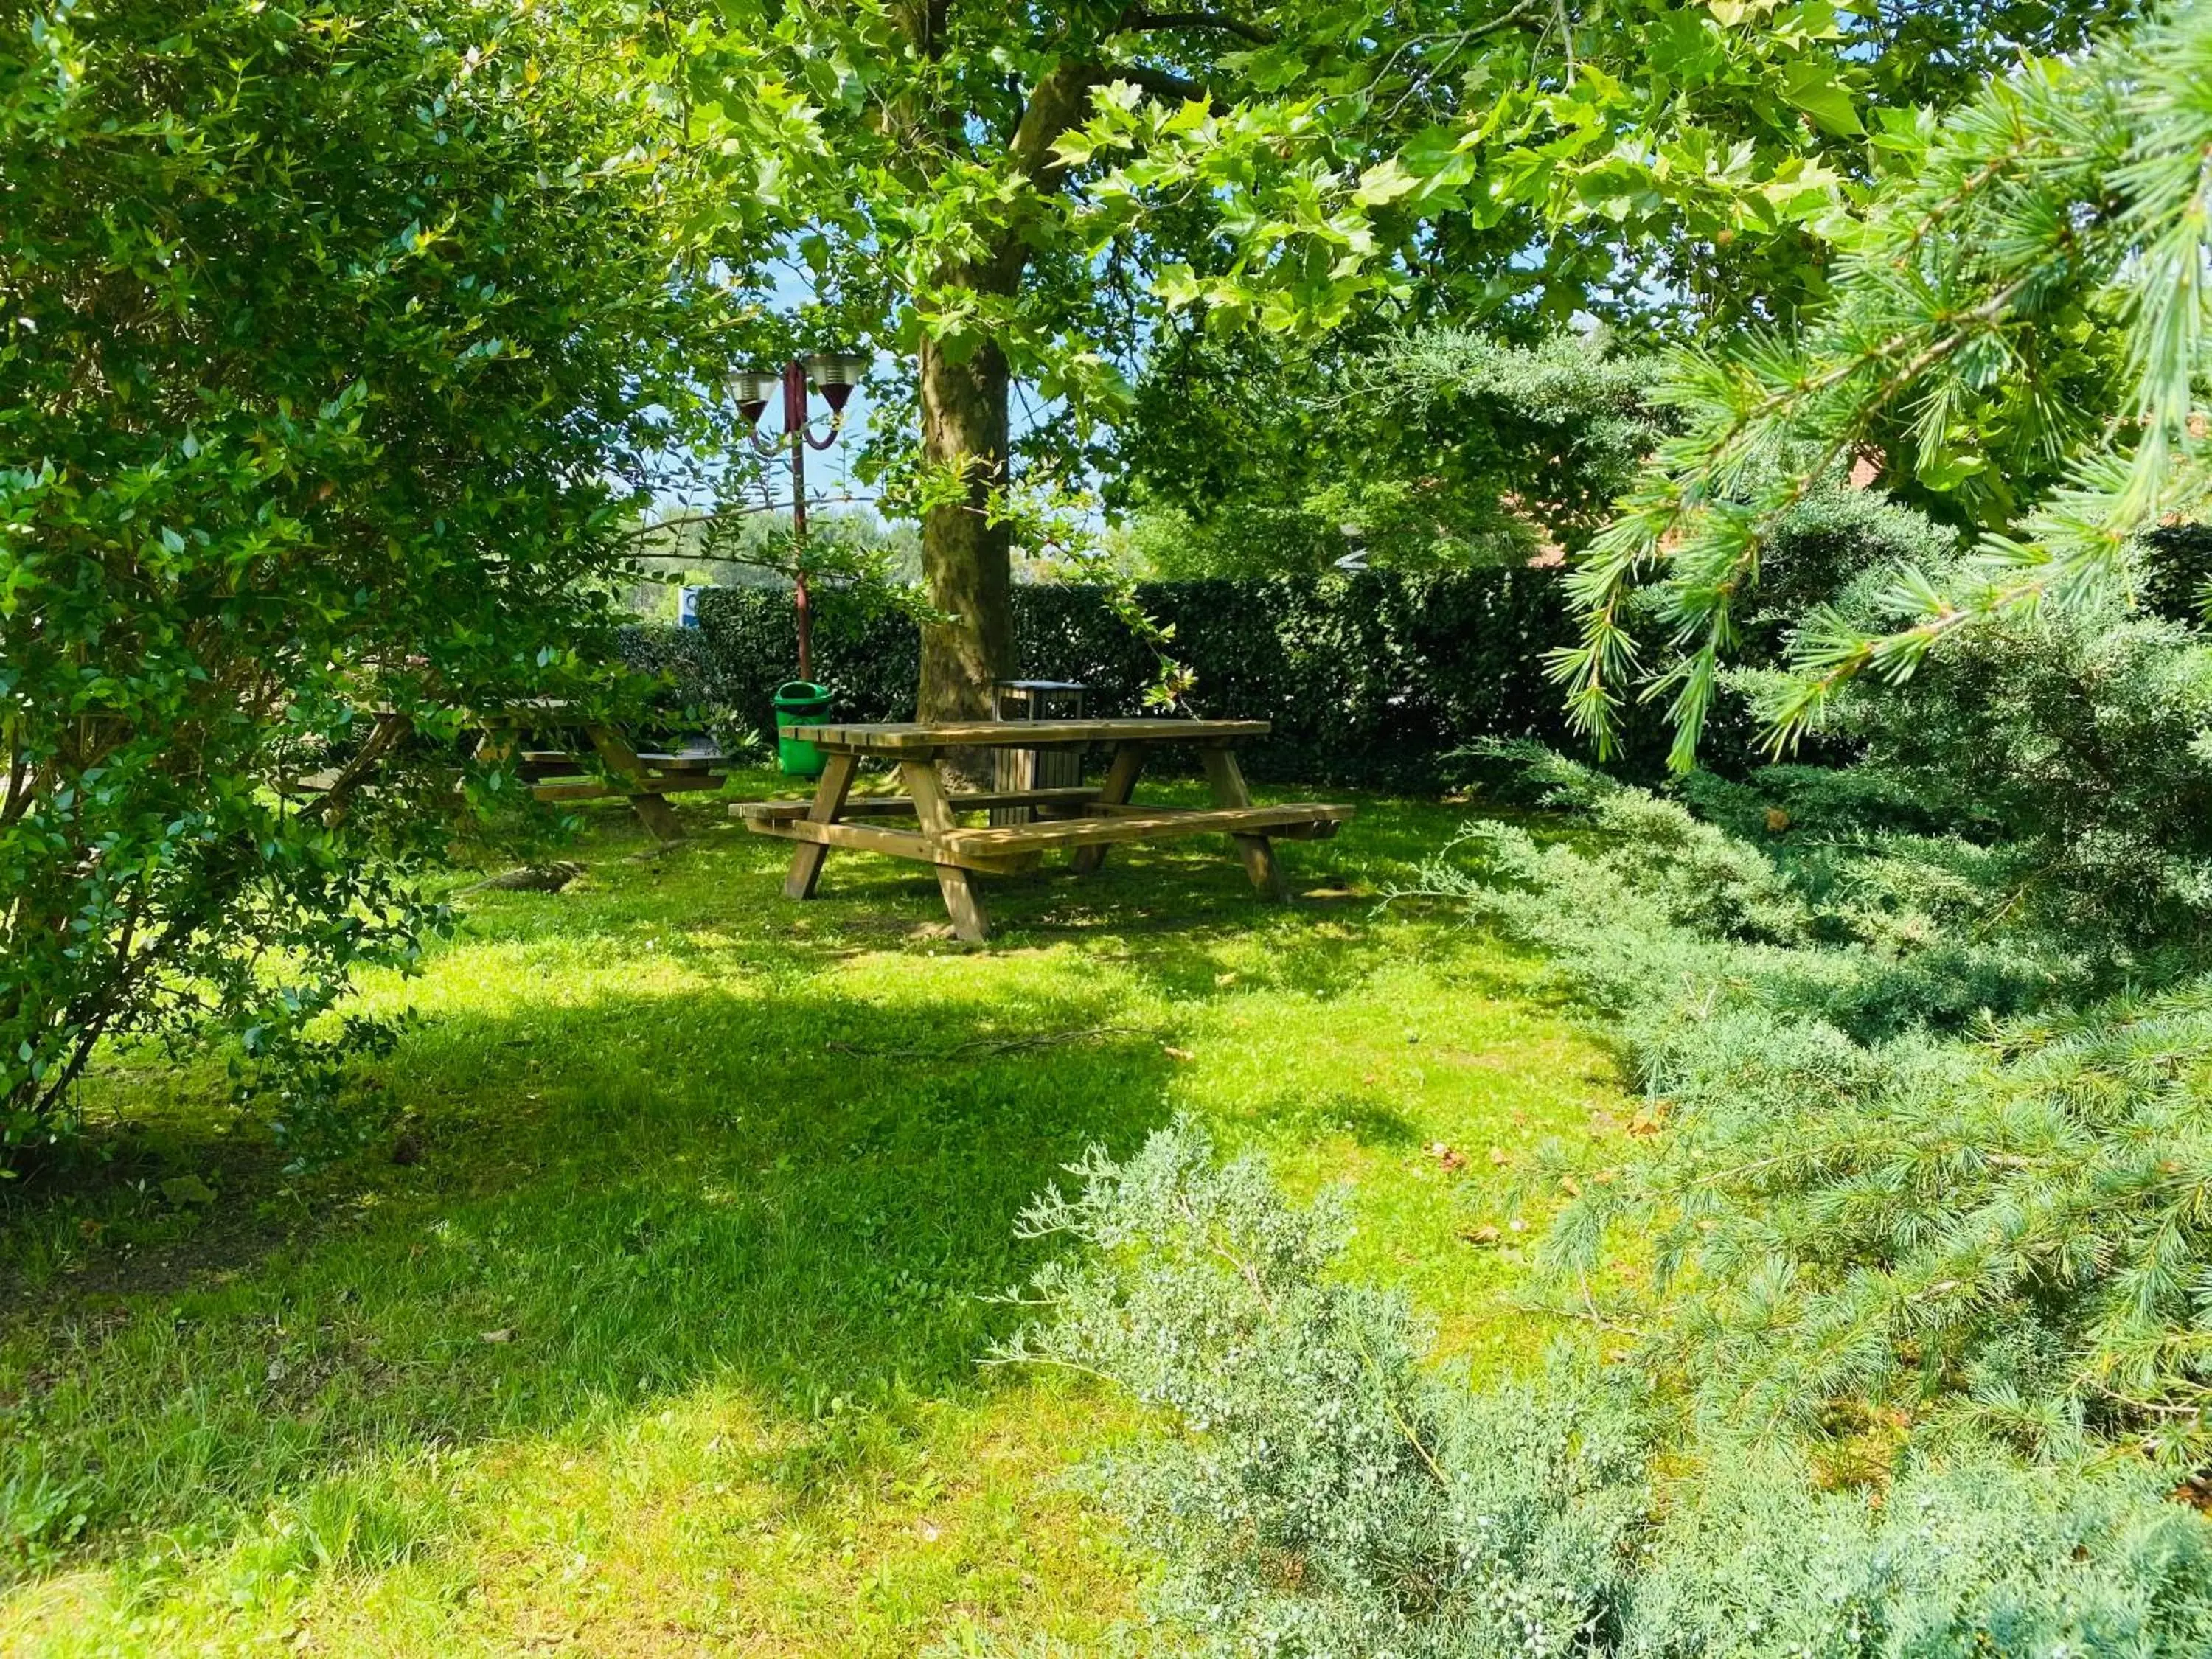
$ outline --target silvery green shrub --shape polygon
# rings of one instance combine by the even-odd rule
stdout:
[[[1636,1366],[1601,1372],[1564,1347],[1532,1378],[1482,1384],[1424,1363],[1425,1336],[1401,1298],[1343,1280],[1333,1266],[1346,1221],[1338,1201],[1291,1206],[1255,1158],[1218,1163],[1200,1133],[1179,1125],[1119,1164],[1095,1152],[1077,1167],[1073,1193],[1050,1192],[1028,1212],[1025,1231],[1087,1246],[1042,1268],[1034,1290],[1048,1310],[1000,1358],[1103,1376],[1150,1408],[1146,1429],[1087,1474],[1097,1494],[1163,1564],[1152,1606],[1167,1639],[1208,1655],[1307,1659],[1707,1658],[1936,1659],[1936,1656],[2201,1656],[2212,1642],[2212,1526],[2163,1492],[2144,1464],[2028,1468],[1980,1443],[1910,1461],[1887,1487],[1823,1492],[1804,1461],[1783,1443],[1681,1440]]]
[[[1110,1376],[1153,1411],[1158,1431],[1091,1471],[1097,1492],[1169,1565],[1157,1599],[1163,1617],[1204,1634],[1215,1652],[1320,1656],[1576,1655],[1611,1639],[1620,1620],[1626,1539],[1648,1505],[1636,1416],[1565,1370],[1537,1385],[1479,1395],[1431,1377],[1421,1364],[1422,1334],[1401,1298],[1329,1274],[1346,1222],[1333,1198],[1303,1211],[1285,1205],[1258,1160],[1217,1164],[1202,1136],[1186,1129],[1157,1134],[1123,1164],[1095,1152],[1077,1169],[1077,1191],[1049,1194],[1026,1214],[1029,1233],[1074,1235],[1095,1253],[1047,1265],[1035,1287],[1054,1309],[1003,1356]]]

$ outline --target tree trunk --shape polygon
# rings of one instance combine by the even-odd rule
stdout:
[[[923,628],[918,714],[922,720],[988,718],[994,681],[1014,672],[1010,533],[985,516],[989,494],[1008,482],[1010,376],[1005,355],[988,337],[957,363],[925,334],[918,354],[923,461],[933,469],[956,465],[967,483],[965,501],[931,509],[922,524],[922,563],[933,605],[950,620]],[[1056,138],[1080,122],[1100,70],[1090,62],[1059,62],[1038,78],[1006,148],[1006,165],[1043,198],[1060,189],[1065,170],[1052,149]],[[1018,293],[1029,259],[1025,218],[1036,207],[1029,203],[1000,228],[988,254],[971,264],[950,265],[939,273],[942,287],[1008,298]],[[925,57],[935,59],[944,39],[949,0],[921,0],[905,13],[906,27]],[[952,149],[965,149],[968,117],[942,111],[926,126]]]
[[[1012,610],[1011,539],[1007,526],[988,523],[985,512],[990,490],[1003,486],[1007,477],[1010,383],[1006,358],[994,342],[981,341],[963,362],[951,362],[933,340],[923,337],[919,362],[923,460],[933,468],[957,465],[969,484],[964,501],[935,507],[923,517],[921,547],[923,570],[933,606],[950,619],[923,627],[918,717],[925,720],[988,718],[994,682],[1015,669]]]

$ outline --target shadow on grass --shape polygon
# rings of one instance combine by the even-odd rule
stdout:
[[[199,1261],[181,1291],[164,1274],[125,1295],[57,1285],[0,1335],[0,1490],[66,1492],[71,1552],[131,1531],[234,1521],[359,1459],[568,1427],[717,1378],[795,1421],[913,1396],[957,1396],[981,1388],[975,1362],[1015,1312],[983,1298],[1016,1285],[1037,1260],[1012,1237],[1017,1212],[1092,1141],[1125,1151],[1164,1118],[1165,1056],[1158,1036],[1123,1024],[1106,1001],[906,998],[875,1007],[771,976],[747,989],[598,997],[574,1006],[532,1003],[524,1021],[447,1013],[410,1038],[388,1069],[417,1162],[362,1164],[311,1184],[310,1217],[289,1224],[290,1240],[244,1273]],[[249,1206],[262,1160],[185,1132],[164,1146],[167,1159],[202,1170],[229,1205]]]
[[[276,1500],[368,1462],[524,1433],[566,1433],[714,1380],[798,1425],[850,1408],[981,1390],[975,1362],[1018,1314],[986,1298],[1024,1279],[1038,1256],[1012,1237],[1016,1213],[1090,1143],[1124,1152],[1168,1117],[1176,1007],[1271,989],[1327,999],[1464,927],[1456,916],[1374,915],[1374,894],[1449,837],[1467,809],[1376,801],[1335,841],[1283,848],[1292,890],[1326,895],[1281,908],[1261,902],[1225,847],[1207,841],[1117,851],[1097,878],[1055,873],[988,884],[998,938],[980,953],[952,944],[932,877],[893,860],[839,854],[810,905],[779,898],[787,845],[745,834],[709,804],[684,809],[692,842],[664,852],[616,809],[589,820],[586,877],[562,895],[485,895],[428,968],[430,1018],[374,1077],[399,1118],[410,1162],[380,1154],[287,1184],[264,1139],[227,1132],[216,1066],[180,1070],[124,1055],[101,1083],[108,1107],[144,1124],[105,1135],[115,1161],[4,1199],[0,1282],[0,1556],[44,1565],[164,1528],[216,1539]],[[1363,1095],[1271,1105],[1371,1146],[1402,1148],[1417,1138],[1407,1121]],[[1506,957],[1471,968],[1460,948],[1453,974],[1477,994],[1525,992],[1528,975]],[[213,1205],[166,1196],[162,1180],[189,1172],[214,1190]]]

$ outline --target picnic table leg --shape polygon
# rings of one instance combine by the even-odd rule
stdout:
[[[517,746],[514,734],[510,728],[487,726],[479,732],[473,753],[475,758],[488,766],[501,766],[514,757]]]
[[[512,726],[485,726],[481,732],[473,751],[473,758],[488,768],[497,769],[514,763],[516,777],[520,780],[526,776],[520,756],[520,738]],[[526,793],[530,787],[526,780],[522,786]]]
[[[684,833],[672,809],[660,794],[647,787],[643,765],[625,739],[610,727],[595,724],[586,727],[588,738],[607,768],[627,785],[625,792],[631,809],[651,832],[664,843],[684,840]]]
[[[941,892],[957,937],[968,943],[983,943],[988,937],[988,919],[972,872],[956,866],[939,863],[934,866]],[[933,759],[907,759],[901,762],[902,775],[924,834],[934,836],[955,829],[957,822],[945,792]]]
[[[810,821],[819,823],[835,822],[842,811],[857,768],[857,757],[851,752],[834,751],[830,754],[807,816]],[[784,888],[785,897],[794,901],[812,898],[829,848],[822,843],[798,842]]]
[[[1098,796],[1100,805],[1127,805],[1146,758],[1145,744],[1124,742],[1116,748]],[[1109,847],[1103,842],[1076,848],[1072,864],[1077,874],[1094,873],[1103,863]]]
[[[1287,890],[1269,838],[1263,835],[1237,835],[1232,837],[1253,885],[1271,898],[1280,900],[1287,898]],[[1213,746],[1201,751],[1215,805],[1224,807],[1249,807],[1253,802],[1234,753],[1225,747]]]

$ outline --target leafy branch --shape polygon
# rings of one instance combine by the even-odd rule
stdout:
[[[1678,353],[1657,395],[1685,419],[1570,579],[1581,636],[1550,659],[1576,725],[1608,752],[1622,699],[1668,699],[1676,768],[1692,766],[1745,607],[1780,523],[1851,459],[1876,458],[1892,485],[1942,497],[1977,530],[1972,556],[1948,581],[1900,567],[1884,597],[1896,624],[1874,630],[1816,609],[1793,637],[1790,675],[1761,696],[1766,745],[1780,753],[1821,720],[1833,695],[1862,675],[1900,683],[1947,638],[1991,618],[2108,591],[2125,573],[2129,545],[2149,526],[2200,510],[2209,493],[2192,389],[2207,365],[2208,256],[2212,256],[2212,112],[2197,91],[2212,59],[2212,10],[2197,3],[2143,33],[2069,63],[2035,63],[1992,86],[1935,132],[1888,131],[1896,168],[1838,242],[1845,250],[1830,307],[1797,337],[1754,336],[1725,349]],[[2117,333],[2119,360],[2100,381],[2057,383],[2050,367],[2074,340]],[[1628,621],[1631,595],[1652,588],[1665,648],[1649,660]],[[2023,501],[2016,484],[2039,473],[2049,480]]]

